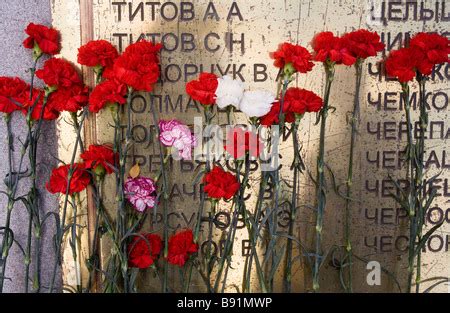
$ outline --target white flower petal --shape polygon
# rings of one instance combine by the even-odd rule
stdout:
[[[249,117],[261,117],[267,114],[270,110],[272,106],[275,101],[275,97],[272,93],[265,91],[248,91],[244,93],[244,94],[240,104],[240,110],[244,113]]]
[[[244,93],[244,83],[238,80],[234,80],[229,76],[225,76],[218,79],[218,87],[216,91],[216,103],[219,108],[223,109],[230,105],[235,107],[239,110],[239,105]]]

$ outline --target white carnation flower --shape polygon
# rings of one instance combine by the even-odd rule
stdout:
[[[239,109],[239,104],[243,96],[244,92],[244,83],[238,80],[234,80],[229,76],[225,76],[218,79],[218,87],[216,91],[216,103],[219,108],[223,109],[230,105],[236,107],[234,108]]]
[[[265,91],[248,91],[244,93],[242,100],[240,104],[240,110],[246,114],[249,118],[256,117],[261,117],[267,114],[271,109],[272,105],[275,101],[275,97],[272,93]]]

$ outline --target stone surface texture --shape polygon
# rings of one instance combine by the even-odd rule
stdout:
[[[13,1],[1,0],[0,5],[0,76],[17,76],[29,82],[29,69],[32,65],[31,51],[23,48],[22,42],[26,37],[24,30],[30,22],[47,25],[51,25],[51,9],[49,0],[41,0]],[[51,169],[57,165],[55,157],[57,153],[56,127],[55,122],[46,122],[43,126],[43,133],[40,139],[40,147],[38,151],[38,182],[40,190],[40,198],[41,220],[47,212],[58,210],[57,198],[45,191],[45,184],[48,180]],[[14,243],[7,262],[7,271],[4,292],[24,292],[25,271],[24,258],[18,246]],[[50,218],[48,223],[44,227],[41,249],[43,264],[41,272],[42,278],[42,286],[41,291],[45,292],[51,277],[55,260],[53,245],[54,225]],[[22,247],[26,247],[28,227],[28,213],[24,206],[17,203],[12,214],[12,227],[15,239]],[[2,180],[8,172],[8,166],[7,161],[8,149],[6,141],[6,127],[3,117],[0,122],[0,171],[0,190],[6,190]],[[16,148],[15,155],[15,166],[17,166],[20,152],[20,141],[24,140],[27,132],[26,121],[22,114],[15,113],[12,120]],[[4,227],[7,199],[3,194],[0,198],[0,225]],[[23,180],[18,191],[17,196],[26,194],[30,186]],[[34,273],[36,255],[32,255],[32,273]],[[57,272],[57,285],[61,286],[60,270]],[[38,63],[42,66],[44,58]],[[29,166],[25,163],[24,169]],[[36,84],[40,84],[39,79]]]

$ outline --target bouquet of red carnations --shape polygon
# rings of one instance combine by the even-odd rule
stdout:
[[[232,263],[234,244],[239,222],[247,232],[250,243],[250,254],[246,256],[241,291],[275,292],[274,281],[277,271],[283,274],[283,292],[292,292],[293,264],[304,258],[310,266],[312,291],[320,291],[320,269],[328,257],[321,247],[327,196],[326,171],[332,172],[325,159],[327,122],[334,110],[330,98],[337,65],[355,66],[356,82],[354,104],[349,123],[351,136],[347,177],[343,178],[345,191],[336,190],[345,201],[345,228],[340,273],[343,290],[353,292],[352,276],[353,256],[351,233],[351,213],[354,152],[359,123],[361,79],[365,60],[378,54],[385,47],[377,33],[359,29],[339,37],[330,32],[318,33],[312,41],[312,53],[302,46],[285,42],[270,55],[279,71],[275,93],[264,90],[247,90],[242,82],[229,76],[218,77],[213,73],[202,73],[199,78],[186,84],[186,93],[203,108],[204,118],[200,134],[193,134],[187,125],[177,119],[161,120],[155,108],[151,110],[160,156],[159,172],[153,177],[142,176],[139,164],[128,164],[129,154],[133,147],[131,100],[136,93],[151,93],[160,78],[160,45],[142,40],[130,45],[120,54],[112,44],[103,40],[90,41],[79,49],[78,64],[92,69],[96,76],[96,86],[91,90],[84,83],[76,67],[72,63],[54,56],[60,52],[59,33],[54,29],[30,23],[25,32],[30,36],[24,41],[24,47],[32,50],[34,63],[29,84],[18,78],[0,77],[0,109],[5,118],[9,148],[9,173],[5,180],[6,189],[3,193],[8,199],[6,222],[2,229],[0,291],[3,287],[9,251],[15,241],[10,222],[17,201],[23,203],[29,212],[27,243],[23,250],[26,267],[25,290],[56,292],[57,269],[63,262],[64,242],[68,241],[75,264],[86,263],[89,274],[87,281],[82,281],[78,271],[76,292],[139,292],[137,280],[141,271],[149,268],[161,282],[161,292],[189,292],[194,275],[203,283],[206,292],[225,292]],[[425,195],[423,191],[425,143],[422,137],[413,143],[408,82],[415,78],[420,86],[420,127],[423,132],[427,128],[426,82],[434,65],[448,62],[449,40],[439,35],[419,33],[411,41],[409,47],[392,52],[386,62],[387,75],[398,78],[402,86],[408,130],[408,145],[406,149],[409,185],[401,189],[400,196],[393,195],[410,217],[409,267],[408,292],[411,288],[416,261],[416,284],[420,284],[420,254],[423,243],[440,225],[424,234],[424,216],[436,194]],[[37,149],[43,124],[58,118],[64,111],[69,113],[76,138],[70,161],[53,170],[46,186],[48,192],[61,195],[61,207],[58,212],[43,215],[37,185]],[[316,213],[314,247],[306,247],[295,234],[295,221],[299,212],[299,179],[305,168],[301,153],[300,126],[305,114],[315,114],[320,133],[315,183],[316,189],[316,202],[310,206]],[[168,218],[171,211],[169,162],[190,159],[202,160],[202,169],[193,180],[200,182],[200,197],[195,227],[171,232],[168,225]],[[85,121],[102,110],[109,110],[113,122],[114,140],[112,144],[93,144],[86,146],[83,139]],[[204,216],[215,214],[224,204],[230,213],[229,229],[222,230],[223,245],[219,254],[213,251],[211,220],[207,244],[200,247],[201,226]],[[290,199],[283,202],[280,183],[283,179],[278,160],[281,134],[288,129],[292,132],[293,161],[290,170],[292,182]],[[94,216],[87,260],[79,260],[79,213],[85,191],[94,208]],[[306,75],[317,63],[324,65],[325,89],[322,97],[313,92],[294,85],[297,75]],[[51,218],[57,225],[54,240],[56,261],[42,263],[39,251],[42,229]],[[251,169],[254,164],[260,164],[260,179],[256,205],[248,204],[247,197]],[[24,126],[29,130],[26,140],[20,143],[21,158],[18,167],[14,167],[12,153],[17,148],[13,129]],[[227,114],[228,125],[225,138],[211,137],[215,115]],[[162,228],[147,232],[144,221],[158,210],[162,212]],[[279,229],[276,218],[285,202],[289,207],[289,226],[286,232]],[[53,265],[53,274],[49,287],[41,284],[41,266]],[[248,125],[232,125],[232,111],[241,111],[248,119]],[[21,180],[30,180],[31,186],[26,196],[18,196],[18,187]],[[17,112],[24,115],[23,125],[11,125],[11,116]],[[103,188],[106,175],[114,177],[115,187],[112,191]],[[114,193],[114,208],[105,208],[105,193]],[[107,242],[111,254],[100,257],[100,242]],[[179,284],[168,278],[177,267],[180,280]],[[36,88],[34,81],[38,77],[46,86],[42,89]],[[30,169],[23,169],[23,160],[28,155]],[[252,273],[256,273],[257,288],[252,285]],[[257,246],[265,246],[266,253],[262,255]],[[294,258],[294,246],[298,246],[299,256]],[[39,61],[45,55],[50,56],[42,65]],[[271,197],[264,197],[269,188]],[[33,254],[36,265],[31,267]]]

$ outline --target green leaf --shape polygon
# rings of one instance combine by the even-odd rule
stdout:
[[[136,280],[137,278],[139,273],[139,269],[137,268],[132,268],[130,272],[131,272],[130,275],[130,284],[132,287],[134,291],[136,287]]]
[[[129,174],[133,179],[137,178],[140,174],[140,167],[138,163],[137,163],[130,169]]]
[[[444,222],[444,218],[442,221],[430,229],[421,239],[416,249],[415,250],[415,254],[413,255],[417,256],[418,255],[420,251],[426,243],[426,242],[432,234],[442,226]]]
[[[274,279],[275,275],[282,260],[287,246],[283,245],[279,254],[275,256],[275,257],[273,260],[272,268],[268,277],[269,282],[270,281],[273,279]]]
[[[428,210],[431,205],[437,194],[437,189],[433,189],[423,209],[424,214],[425,214],[427,210]]]
[[[30,202],[24,197],[20,197],[15,200],[17,201],[21,201],[23,203],[27,210],[29,214],[32,214],[32,208]]]
[[[201,169],[194,178],[192,184],[192,186],[194,186],[200,182],[202,180],[203,176],[206,172],[206,170],[202,169]]]

